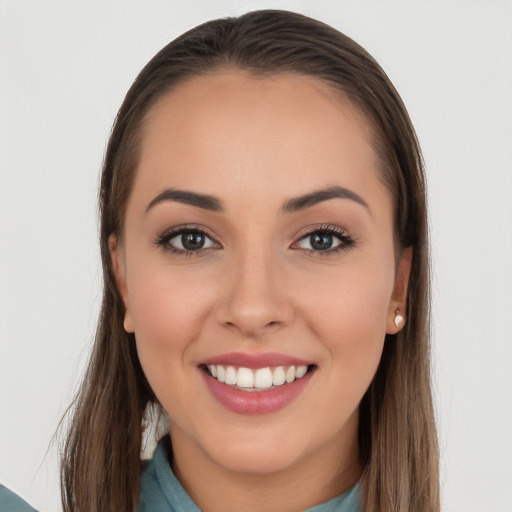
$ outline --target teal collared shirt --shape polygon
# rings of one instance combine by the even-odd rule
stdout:
[[[187,493],[175,476],[168,461],[169,442],[168,438],[164,438],[160,442],[154,452],[151,460],[144,469],[141,478],[141,491],[138,512],[200,512],[200,510]],[[357,484],[343,494],[326,502],[309,509],[304,512],[361,512],[361,494],[360,485]]]

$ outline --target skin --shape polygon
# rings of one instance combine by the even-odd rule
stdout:
[[[258,78],[234,69],[188,80],[163,97],[150,111],[146,119],[138,169],[127,206],[123,240],[110,239],[119,288],[126,306],[125,330],[135,333],[140,361],[153,390],[170,417],[174,472],[200,508],[208,512],[268,510],[300,511],[341,494],[361,477],[357,447],[358,405],[378,367],[386,332],[395,333],[395,310],[404,312],[412,251],[406,249],[397,263],[394,256],[392,201],[377,172],[377,160],[370,144],[372,134],[364,117],[340,95],[317,79],[294,75]],[[298,357],[316,364],[316,370],[303,392],[280,411],[260,415],[237,414],[221,406],[208,391],[199,365],[210,357],[234,351],[256,354],[274,352]],[[156,243],[163,233],[182,224],[198,226],[209,235],[206,247],[193,255],[176,254]],[[358,194],[367,206],[351,199],[330,199],[293,213],[282,213],[282,204],[291,198],[336,185]],[[148,205],[162,190],[170,187],[215,196],[223,202],[224,211],[211,211],[174,201],[161,201],[147,211]],[[327,226],[339,227],[355,242],[341,251],[312,251],[308,232]]]

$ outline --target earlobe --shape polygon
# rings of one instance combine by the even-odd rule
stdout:
[[[134,331],[133,323],[130,311],[126,281],[126,272],[125,265],[123,261],[122,252],[118,239],[113,233],[109,238],[109,248],[112,268],[115,278],[117,287],[123,301],[125,309],[125,313],[123,325],[126,332],[133,333]]]
[[[402,250],[400,261],[397,269],[393,291],[389,307],[387,325],[387,334],[395,334],[401,330],[405,324],[406,320],[407,297],[409,280],[412,262],[412,246]]]

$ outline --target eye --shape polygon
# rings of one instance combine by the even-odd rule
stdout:
[[[334,227],[322,227],[308,233],[300,238],[296,245],[299,248],[307,251],[328,253],[331,252],[336,252],[340,250],[345,250],[355,245],[354,241],[345,231],[340,228]]]
[[[202,250],[219,247],[219,244],[216,242],[202,230],[194,228],[176,228],[166,233],[159,238],[156,244],[165,249],[178,254],[193,254]]]

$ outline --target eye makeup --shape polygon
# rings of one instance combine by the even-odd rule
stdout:
[[[157,238],[155,245],[161,248],[165,251],[180,256],[191,256],[198,255],[212,249],[217,249],[221,248],[220,244],[209,235],[203,227],[196,225],[179,225],[165,232]]]
[[[349,250],[357,245],[357,241],[345,230],[337,226],[331,225],[324,225],[310,230],[301,236],[297,243],[296,241],[292,247],[293,248],[297,247],[300,250],[320,256],[326,256]]]
[[[222,248],[221,244],[210,235],[204,227],[197,225],[187,224],[174,227],[166,231],[157,238],[155,245],[172,254],[179,256],[192,256],[202,254],[209,250]],[[290,246],[291,249],[318,256],[326,256],[335,254],[341,251],[346,251],[356,246],[357,242],[348,232],[338,226],[325,224],[311,229],[300,235],[299,239]]]

